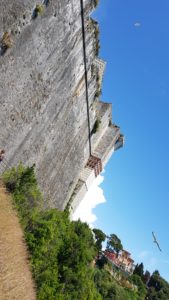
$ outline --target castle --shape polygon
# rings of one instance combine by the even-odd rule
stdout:
[[[94,104],[95,106],[94,110],[96,114],[96,120],[94,126],[95,129],[91,137],[92,154],[89,158],[84,167],[81,171],[76,185],[69,200],[71,216],[73,214],[88,190],[92,184],[94,180],[102,171],[111,156],[113,152],[122,147],[124,142],[124,136],[120,132],[120,128],[116,125],[112,123],[112,108],[111,104],[100,101],[96,101]],[[105,62],[99,58],[96,58],[94,64],[96,66],[99,78],[99,84],[101,87],[103,78],[106,62]],[[97,129],[95,127],[97,123]]]
[[[94,179],[102,170],[112,153],[123,145],[124,138],[120,133],[120,128],[111,122],[111,105],[100,101],[101,86],[105,63],[99,57],[99,27],[96,21],[89,17],[95,6],[95,0],[83,0],[83,23],[81,2],[76,0],[49,1],[48,5],[42,0],[43,14],[36,11],[36,0],[15,1],[7,0],[2,0],[0,14],[0,107],[0,148],[5,150],[5,158],[9,166],[16,166],[21,161],[28,166],[34,164],[38,181],[45,198],[44,207],[56,207],[62,210],[66,207],[67,203],[71,203],[72,211],[74,211]],[[86,68],[84,68],[84,34],[85,31]],[[87,76],[88,101],[86,101],[86,74]],[[84,32],[82,28],[84,24]]]

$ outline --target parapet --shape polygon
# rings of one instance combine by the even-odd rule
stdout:
[[[112,104],[106,103],[100,101],[95,103],[96,114],[96,118],[99,118],[99,124],[97,129],[95,133],[93,133],[91,141],[92,143],[92,154],[89,158],[84,167],[81,171],[80,175],[74,190],[69,200],[70,214],[72,218],[73,214],[82,200],[93,183],[96,177],[100,174],[113,153],[115,151],[123,146],[124,142],[124,136],[120,132],[120,128],[116,125],[111,123],[111,116]]]

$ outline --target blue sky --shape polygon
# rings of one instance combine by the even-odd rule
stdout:
[[[102,90],[102,99],[106,102],[113,102],[113,122],[121,127],[121,131],[125,136],[125,146],[114,154],[105,169],[104,180],[101,185],[107,202],[94,209],[97,219],[94,226],[100,228],[106,233],[115,233],[120,237],[125,249],[129,250],[136,262],[143,262],[146,270],[152,271],[158,269],[163,277],[169,281],[169,237],[168,233],[169,223],[169,161],[168,157],[169,151],[169,47],[169,0],[100,0],[99,7],[94,14],[100,25],[100,35],[101,45],[100,56],[107,61],[107,65]],[[151,231],[155,232],[163,252],[159,252],[152,240]],[[141,26],[135,26],[136,22]]]

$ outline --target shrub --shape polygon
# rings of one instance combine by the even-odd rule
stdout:
[[[8,32],[4,32],[4,33],[0,42],[0,54],[3,55],[7,50],[7,49],[12,47],[13,45],[13,44],[10,33]]]
[[[121,287],[114,279],[109,271],[110,267],[106,270],[103,266],[99,269],[97,264],[95,268],[90,266],[97,254],[96,245],[91,230],[87,224],[80,221],[70,221],[67,212],[58,211],[57,209],[43,210],[38,206],[41,202],[41,194],[38,188],[34,170],[34,166],[30,167],[24,167],[21,163],[17,168],[13,168],[3,174],[3,180],[11,194],[19,215],[24,231],[26,240],[30,254],[31,266],[37,289],[37,300],[53,300],[58,299],[62,300],[79,299],[108,300],[112,299],[117,300],[140,300],[145,299],[145,291],[143,281],[136,275],[131,276],[131,281],[138,285],[138,293],[126,288]],[[94,126],[97,132],[100,121],[101,120],[97,119]],[[106,261],[102,261],[103,265],[106,265]],[[167,292],[166,289],[161,292]]]
[[[38,18],[36,17],[39,15],[41,15],[41,17],[44,13],[44,5],[42,4],[37,4],[34,10],[32,15],[32,19]]]
[[[40,209],[42,206],[42,196],[37,184],[37,182],[34,171],[34,165],[31,167],[24,167],[21,162],[17,168],[13,168],[7,171],[3,174],[3,180],[8,190],[12,195],[13,201],[16,208],[18,210],[21,221],[24,227],[26,226],[31,213],[35,210]]]
[[[37,4],[35,9],[38,14],[43,15],[44,13],[44,6],[41,4]]]
[[[100,80],[100,76],[98,71],[97,73],[96,80],[96,81],[99,85]]]
[[[3,35],[1,42],[3,44],[8,48],[11,48],[13,44],[11,38],[10,33],[9,32],[5,32]]]
[[[4,173],[3,178],[4,182],[11,193],[16,208],[17,208],[21,223],[24,229],[25,237],[30,253],[30,258],[33,275],[36,283],[37,291],[37,300],[52,299],[61,299],[65,300],[74,299],[96,299],[101,300],[100,296],[95,287],[93,279],[93,270],[90,265],[96,255],[95,245],[92,233],[88,225],[79,221],[73,222],[70,221],[67,213],[53,209],[42,211],[39,207],[41,196],[37,184],[34,171],[34,166],[30,167],[24,167],[21,163],[18,168],[14,168]]]
[[[100,96],[101,92],[101,91],[102,90],[98,89],[95,94],[95,98],[98,98]]]
[[[97,118],[95,122],[91,133],[92,135],[96,133],[97,132],[98,132],[101,121],[98,119]]]
[[[99,41],[97,41],[95,47],[95,55],[98,56],[99,55],[100,45]]]
[[[143,300],[145,299],[146,291],[146,287],[145,285],[141,279],[142,278],[138,275],[135,274],[130,277],[130,282],[137,286],[138,288],[138,292],[139,300]]]
[[[93,0],[94,6],[95,7],[97,7],[99,2],[99,0]]]

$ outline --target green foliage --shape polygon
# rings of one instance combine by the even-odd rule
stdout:
[[[17,208],[25,233],[25,237],[30,253],[30,258],[33,274],[37,288],[37,300],[56,299],[99,299],[99,294],[95,287],[93,279],[93,270],[91,264],[96,254],[96,248],[92,233],[88,225],[79,221],[75,222],[70,222],[67,212],[62,212],[55,209],[44,211],[41,210],[41,195],[38,188],[33,167],[24,167],[21,163],[17,168],[13,168],[3,175],[4,182],[11,193],[16,208]]]
[[[116,282],[109,272],[104,269],[101,270],[97,269],[95,271],[94,280],[97,290],[98,290],[102,297],[102,299],[107,300],[113,299],[114,300],[139,300],[139,298],[137,298],[136,292],[133,291],[122,287]]]
[[[108,265],[109,263],[108,259],[103,255],[101,256],[99,256],[96,260],[96,264],[99,269],[103,269],[105,265]]]
[[[44,14],[44,6],[41,4],[37,4],[35,10],[37,14],[42,15]]]
[[[36,19],[38,16],[39,15],[43,16],[42,15],[44,14],[45,10],[45,8],[43,4],[37,4],[34,10],[33,9],[32,19]]]
[[[98,88],[95,93],[95,98],[98,98],[101,94],[101,90],[102,89]]]
[[[99,40],[96,41],[95,51],[95,55],[98,56],[99,56],[100,44]]]
[[[93,0],[94,7],[97,7],[99,3],[99,0]]]
[[[102,231],[99,229],[94,228],[93,231],[95,235],[96,242],[96,246],[98,253],[102,250],[102,242],[104,242],[106,238],[106,234]]]
[[[17,209],[23,225],[25,227],[30,217],[30,215],[34,213],[37,209],[41,209],[42,205],[42,196],[38,186],[34,171],[34,166],[30,167],[25,167],[20,163],[18,167],[7,171],[3,174],[3,180],[8,190],[12,195],[16,209]]]
[[[141,300],[144,300],[145,298],[146,292],[146,288],[142,280],[139,275],[135,274],[134,274],[130,277],[130,281],[135,285],[138,287],[138,294],[139,298],[137,299]]]
[[[151,300],[168,300],[169,298],[169,283],[161,277],[158,271],[155,271],[152,275],[148,283],[148,290],[147,294],[146,299]]]
[[[4,32],[4,33],[1,39],[0,40],[0,56],[3,56],[7,50],[13,46],[13,42],[11,38],[11,34],[8,32]]]
[[[91,135],[96,134],[94,133],[98,132],[101,121],[98,119],[96,119],[95,124],[94,122],[93,128],[91,132]]]
[[[79,221],[75,222],[70,222],[67,216],[64,212],[60,212],[54,209],[49,211],[42,212],[31,218],[26,229],[26,238],[32,257],[31,261],[32,261],[33,272],[38,288],[38,299],[48,299],[47,291],[52,299],[59,299],[59,295],[64,297],[60,299],[97,299],[98,292],[97,291],[92,280],[93,272],[90,264],[96,254],[92,234],[87,224],[84,224]],[[92,298],[94,294],[96,297]]]
[[[116,236],[118,235],[112,234],[108,237],[107,246],[108,249],[111,248],[115,250],[117,254],[118,255],[121,249],[122,251],[123,247],[123,246],[120,239]]]
[[[146,270],[142,277],[142,281],[143,281],[145,285],[147,285],[149,281],[151,276],[149,271]]]
[[[134,291],[126,285],[126,287],[121,286],[115,280],[111,274],[111,264],[106,260],[99,259],[100,264],[96,260],[96,265],[94,268],[93,263],[98,252],[101,248],[101,243],[105,240],[106,236],[101,230],[97,229],[93,230],[96,240],[94,241],[92,232],[88,225],[79,221],[71,222],[67,210],[63,212],[56,209],[52,209],[44,211],[42,209],[42,197],[37,184],[34,170],[34,166],[30,167],[24,167],[21,163],[17,168],[13,168],[3,174],[3,179],[9,192],[11,192],[14,204],[17,209],[25,233],[25,237],[30,254],[30,260],[33,274],[37,288],[37,300],[69,300],[73,299],[78,300],[142,300],[145,296],[145,286],[138,274],[131,277],[131,282],[138,286],[138,291]],[[165,300],[169,299],[169,290],[168,285],[160,276],[156,271],[152,276],[149,282],[149,289],[147,299],[152,300],[160,299]],[[113,247],[118,252],[122,247],[121,240],[115,235],[110,235],[108,242],[109,247]]]
[[[144,270],[144,268],[143,263],[139,263],[141,264],[136,264],[133,274],[135,274],[141,277],[142,278],[143,278]]]
[[[13,42],[12,42],[10,33],[8,32],[4,32],[4,33],[1,40],[1,45],[2,47],[6,47],[7,49],[12,47],[13,46]]]

